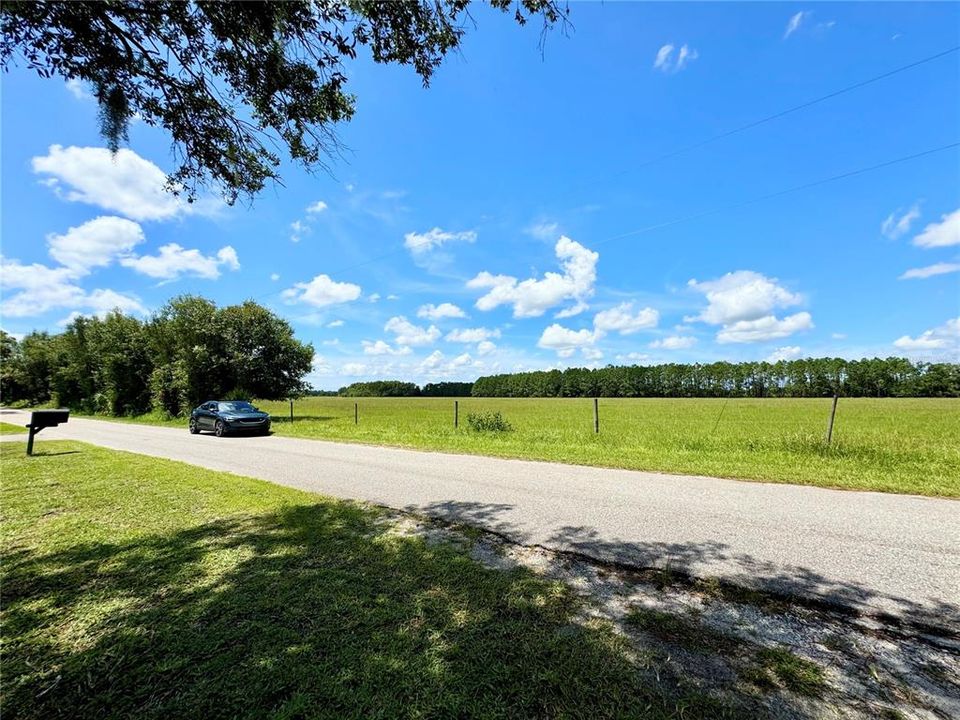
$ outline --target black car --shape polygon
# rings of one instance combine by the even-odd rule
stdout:
[[[219,437],[230,433],[245,432],[267,435],[270,429],[270,417],[268,413],[262,412],[246,401],[210,401],[203,404],[192,411],[189,422],[189,431],[193,435],[205,430],[212,431]]]

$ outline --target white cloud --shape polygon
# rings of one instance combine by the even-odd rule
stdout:
[[[784,338],[802,330],[807,330],[814,327],[810,314],[805,311],[779,319],[772,315],[750,320],[742,320],[726,325],[717,333],[716,340],[720,344],[755,342]]]
[[[563,270],[562,274],[548,271],[542,279],[528,279],[520,282],[514,277],[481,272],[466,284],[469,289],[486,288],[490,290],[475,303],[478,309],[487,311],[504,304],[512,305],[514,317],[534,317],[542,315],[546,310],[568,299],[576,300],[575,308],[583,305],[585,299],[593,295],[596,276],[596,265],[600,255],[563,235],[556,243],[555,252]]]
[[[73,282],[74,272],[66,267],[51,268],[41,264],[24,265],[17,261],[0,257],[0,283],[5,291],[1,311],[6,317],[29,317],[40,316],[51,310],[62,308],[70,308],[76,311],[85,310],[101,314],[117,308],[128,313],[146,314],[147,310],[136,296],[121,293],[108,289],[97,289],[87,292]],[[10,290],[20,291],[11,295]]]
[[[323,355],[315,354],[312,361],[312,373],[318,375],[326,375],[331,374],[332,368],[327,360]]]
[[[773,351],[766,359],[767,362],[774,363],[782,361],[792,360],[798,358],[802,355],[802,349],[798,346],[784,346]]]
[[[495,343],[485,340],[477,344],[477,351],[478,355],[483,356],[489,355],[495,351],[497,347]]]
[[[344,364],[341,369],[341,373],[344,375],[357,377],[358,376],[363,376],[368,374],[368,367],[366,364],[353,362]]]
[[[374,292],[368,296],[368,302],[373,303],[377,303],[381,299],[381,295],[378,293]]]
[[[299,302],[320,308],[352,301],[360,297],[361,287],[353,283],[333,281],[327,274],[321,274],[316,276],[309,282],[296,283],[293,287],[283,291],[282,296],[289,302]]]
[[[649,360],[650,356],[646,353],[630,352],[629,353],[617,355],[615,359],[619,362],[624,362],[628,361],[633,362],[644,362]]]
[[[464,369],[471,365],[473,361],[472,357],[467,353],[460,354],[454,358],[447,360],[443,353],[437,350],[430,355],[421,362],[418,368],[418,372],[434,377],[450,377],[462,373]]]
[[[586,347],[581,348],[581,353],[586,359],[594,361],[602,359],[604,355],[602,351],[596,348]]]
[[[84,275],[93,268],[109,265],[117,256],[126,255],[138,244],[144,242],[144,234],[139,224],[130,220],[113,216],[101,216],[72,228],[62,235],[50,234],[47,238],[50,256],[69,269],[75,276]]]
[[[325,346],[335,346],[340,344],[340,338],[332,338],[334,339],[321,340],[321,344]]]
[[[434,321],[445,318],[465,318],[466,314],[460,307],[450,303],[446,302],[439,305],[427,304],[420,307],[417,312],[418,317],[425,318]]]
[[[881,225],[881,233],[889,239],[895,239],[909,232],[911,226],[914,221],[920,217],[920,212],[919,203],[915,203],[909,210],[901,213],[900,209],[892,213],[885,219]]]
[[[727,274],[715,280],[701,282],[690,279],[688,286],[706,297],[708,304],[699,315],[683,319],[688,322],[698,321],[721,326],[716,338],[719,343],[751,342],[781,338],[801,330],[814,327],[809,313],[801,312],[779,320],[774,313],[775,309],[789,307],[803,302],[803,297],[782,287],[776,278],[769,278],[759,273],[741,270]]]
[[[368,355],[409,355],[412,351],[410,347],[406,346],[402,346],[395,349],[381,339],[374,342],[364,340],[362,343],[364,353]]]
[[[338,319],[327,323],[325,327],[330,328],[337,328],[342,326],[346,323],[342,319]]]
[[[300,220],[296,220],[290,224],[290,242],[297,243],[305,236],[312,232],[309,226]]]
[[[697,317],[685,318],[685,322],[698,320],[711,324],[720,325],[745,320],[751,320],[769,314],[772,310],[802,303],[802,296],[792,293],[780,286],[775,278],[768,278],[759,273],[741,270],[729,273],[716,280],[700,282],[693,279],[687,282],[690,288],[705,295],[709,304]]]
[[[835,332],[831,334],[831,338],[837,340],[842,340],[847,338],[847,334]]]
[[[552,240],[559,235],[559,224],[556,222],[543,220],[535,223],[526,228],[526,232],[530,235],[541,240]]]
[[[796,32],[801,26],[810,16],[812,13],[808,11],[800,11],[790,17],[783,38],[786,39]]]
[[[593,346],[602,335],[602,331],[591,331],[586,329],[576,330],[569,329],[555,323],[544,330],[538,342],[538,347],[553,350],[561,357],[570,357],[576,349]]]
[[[400,345],[418,346],[431,344],[439,338],[441,333],[437,327],[432,325],[428,328],[413,325],[403,316],[396,316],[389,319],[385,325],[384,330],[395,334],[395,342]]]
[[[438,226],[424,233],[409,232],[404,235],[404,246],[415,255],[426,253],[447,243],[460,241],[471,243],[475,242],[477,235],[474,231],[450,232],[444,231]]]
[[[690,336],[669,336],[662,339],[651,342],[649,347],[658,349],[673,350],[688,349],[697,343],[697,338]]]
[[[400,299],[398,295],[394,294],[390,294],[385,298],[389,301],[395,301]]]
[[[171,281],[185,275],[189,275],[209,279],[219,278],[222,267],[236,272],[240,267],[236,251],[230,246],[223,246],[215,255],[205,256],[197,249],[186,249],[175,243],[171,243],[160,247],[158,255],[121,258],[119,262],[123,266],[150,277]]]
[[[960,245],[960,208],[951,213],[943,215],[940,222],[927,225],[922,232],[913,239],[913,244],[920,247],[929,248]]]
[[[190,204],[165,190],[166,176],[158,166],[124,147],[114,154],[105,148],[51,145],[46,156],[37,156],[32,159],[32,172],[49,176],[45,184],[53,188],[59,196],[71,202],[81,202],[98,206],[138,221],[171,219],[179,215],[210,213],[221,206],[206,199]]]
[[[894,341],[892,345],[901,350],[913,353],[929,353],[936,350],[936,355],[943,355],[952,359],[960,359],[960,316],[949,320],[942,325],[926,331],[915,337],[905,335]]]
[[[938,275],[947,274],[960,271],[960,263],[950,263],[943,262],[919,268],[909,269],[900,276],[899,279],[923,279]]]
[[[277,273],[271,273],[270,278],[271,281],[277,281],[280,279],[280,275]]]
[[[477,328],[463,329],[455,329],[446,335],[445,340],[449,342],[470,343],[477,343],[494,338],[498,338],[502,335],[499,329],[489,329],[482,327]]]
[[[666,72],[678,72],[699,57],[698,51],[685,44],[681,46],[678,52],[674,55],[675,46],[672,44],[665,44],[658,51],[655,57],[654,68]]]
[[[323,212],[327,210],[328,206],[323,200],[318,200],[306,207],[306,212],[309,214],[318,214]]]
[[[72,78],[67,80],[65,84],[67,89],[73,97],[79,100],[87,101],[95,99],[93,95],[89,91],[85,83],[77,78]]]
[[[614,308],[597,313],[594,318],[594,327],[604,331],[616,331],[623,335],[629,335],[641,330],[655,327],[659,320],[659,314],[657,310],[649,307],[642,308],[634,314],[632,302],[624,302]]]

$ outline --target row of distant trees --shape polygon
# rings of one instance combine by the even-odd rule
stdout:
[[[720,362],[705,364],[665,364],[649,366],[609,366],[597,369],[580,368],[495,375],[479,378],[473,385],[472,395],[478,397],[820,397],[834,395],[873,397],[960,397],[960,364],[913,362],[903,358],[891,357],[856,360],[837,358],[812,358],[775,362]]]
[[[395,380],[359,382],[340,388],[337,394],[346,397],[465,397],[471,396],[474,384],[469,382],[447,382],[429,383],[421,387],[413,383]]]
[[[5,332],[0,337],[0,391],[4,403],[53,404],[81,411],[121,415],[139,414],[151,411],[180,416],[209,398],[244,398],[281,399],[308,390],[304,378],[312,369],[313,346],[297,341],[289,324],[255,302],[223,307],[198,296],[177,297],[147,321],[113,311],[103,318],[77,317],[60,333],[33,332],[18,341]]]

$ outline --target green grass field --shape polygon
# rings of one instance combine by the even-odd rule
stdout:
[[[471,559],[466,548],[393,532],[382,511],[232,475],[73,442],[40,441],[34,458],[2,443],[2,524],[3,648],[0,682],[4,717],[43,718],[277,717],[380,718],[474,717],[497,718],[690,718],[755,717],[637,664],[624,637],[602,622],[576,620],[580,601],[562,584],[541,579],[524,570],[494,571]]]
[[[21,425],[17,425],[8,423],[0,422],[0,434],[9,434],[26,433],[27,431],[25,427]]]
[[[287,402],[261,402],[257,405],[275,415],[274,432],[283,435],[614,467],[937,496],[960,498],[960,399],[840,399],[832,445],[827,449],[824,440],[831,399],[600,399],[600,434],[593,434],[592,399],[460,399],[460,428],[453,428],[453,399],[422,398],[306,398],[294,402],[295,421],[290,423]],[[467,413],[499,410],[515,430],[508,433],[476,433],[467,428]],[[184,420],[166,421],[143,417],[145,421],[184,427]],[[354,402],[359,405],[359,424],[354,425]]]

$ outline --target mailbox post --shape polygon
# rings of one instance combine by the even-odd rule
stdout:
[[[55,427],[62,423],[67,423],[69,416],[69,409],[57,409],[53,410],[38,410],[31,413],[31,422],[25,426],[29,431],[27,446],[27,456],[33,455],[33,450],[34,436],[46,427]]]

